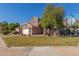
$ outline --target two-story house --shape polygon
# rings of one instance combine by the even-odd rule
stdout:
[[[40,21],[38,17],[33,16],[31,21],[29,22],[28,22],[22,26],[22,34],[25,35],[34,35],[43,34],[43,29],[40,25]]]

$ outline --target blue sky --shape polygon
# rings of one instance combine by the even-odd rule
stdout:
[[[34,16],[41,17],[46,5],[48,4],[40,3],[36,3],[38,4],[34,3],[22,3],[24,4],[21,3],[17,4],[19,3],[10,4],[6,4],[8,3],[4,4],[6,3],[2,4],[0,2],[0,22],[4,21],[11,22],[17,22],[21,24],[23,24],[31,20],[32,16]],[[65,13],[66,16],[70,16],[68,15],[73,14],[75,18],[79,18],[79,4],[74,4],[76,3],[71,4],[65,3],[67,4],[61,4],[63,3],[55,4],[57,3],[54,4],[53,2],[53,5],[58,6],[64,7]]]

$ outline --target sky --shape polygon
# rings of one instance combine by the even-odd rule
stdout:
[[[17,22],[21,24],[23,24],[31,20],[32,16],[34,16],[41,17],[44,11],[47,4],[43,3],[0,3],[0,22],[6,21],[9,22]],[[65,16],[70,16],[72,13],[74,16],[74,18],[79,18],[79,4],[75,3],[71,3],[73,4],[69,3],[71,4],[65,3],[61,4],[63,3],[53,3],[53,5],[59,7],[63,7],[65,11]]]

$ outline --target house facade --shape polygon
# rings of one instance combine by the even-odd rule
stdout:
[[[43,29],[40,25],[40,21],[38,17],[33,16],[31,21],[29,22],[28,22],[22,26],[22,34],[25,35],[35,35],[39,34],[39,35],[43,34]]]

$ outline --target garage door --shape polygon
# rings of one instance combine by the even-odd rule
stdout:
[[[23,34],[25,35],[29,35],[29,29],[23,29]]]

